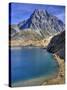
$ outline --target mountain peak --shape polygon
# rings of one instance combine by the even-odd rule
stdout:
[[[37,9],[35,9],[31,16],[37,15],[40,16],[44,16],[48,15],[48,14],[47,10]]]
[[[64,31],[64,25],[63,22],[60,20],[60,22],[59,22],[59,19],[56,16],[53,16],[53,15],[49,14],[49,12],[47,10],[42,10],[42,9],[35,9],[29,18],[27,20],[19,25],[19,27],[20,29],[27,29],[30,28],[30,29],[34,29],[34,30],[41,30],[41,31],[44,31],[44,32],[48,30],[49,34],[50,32],[53,32],[53,33],[60,32],[60,31]],[[61,22],[61,23],[60,23]]]
[[[36,10],[35,8],[34,13],[43,13],[47,12],[47,10],[37,9]]]

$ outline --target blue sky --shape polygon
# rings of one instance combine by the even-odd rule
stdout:
[[[11,3],[11,14],[10,12],[11,16],[10,14],[11,18],[11,24],[17,24],[21,21],[25,20],[25,19],[29,18],[29,17],[33,12],[35,9],[40,9],[45,10],[46,9],[50,14],[54,15],[64,22],[65,22],[65,7],[63,6],[50,5],[36,4],[31,4],[17,3]],[[10,20],[10,17],[9,18]]]

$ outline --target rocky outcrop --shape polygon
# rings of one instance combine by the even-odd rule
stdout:
[[[66,59],[65,58],[65,31],[64,31],[59,34],[53,37],[50,42],[48,46],[47,45],[47,50],[52,53],[55,53],[62,58]]]
[[[13,38],[15,34],[20,32],[20,30],[18,26],[14,24],[13,25],[9,25],[10,31],[9,30],[10,34],[8,34],[12,36],[10,37]]]

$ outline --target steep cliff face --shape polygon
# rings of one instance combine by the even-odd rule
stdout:
[[[65,58],[65,31],[64,31],[59,34],[53,37],[50,42],[48,46],[47,45],[47,50],[52,53],[56,53],[58,55],[62,58]]]

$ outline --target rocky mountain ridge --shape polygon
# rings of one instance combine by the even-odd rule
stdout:
[[[25,29],[25,31],[32,30],[30,31],[36,33],[34,34],[41,36],[43,38],[51,36],[56,34],[57,33],[61,32],[65,30],[65,26],[64,23],[55,16],[52,15],[47,12],[47,10],[43,10],[35,9],[33,13],[32,13],[28,19],[21,22],[16,25],[11,25],[11,38],[14,38],[14,36],[18,37],[15,35],[18,35],[22,30],[23,33]],[[18,34],[16,34],[17,32]],[[33,33],[29,33],[31,34]]]

